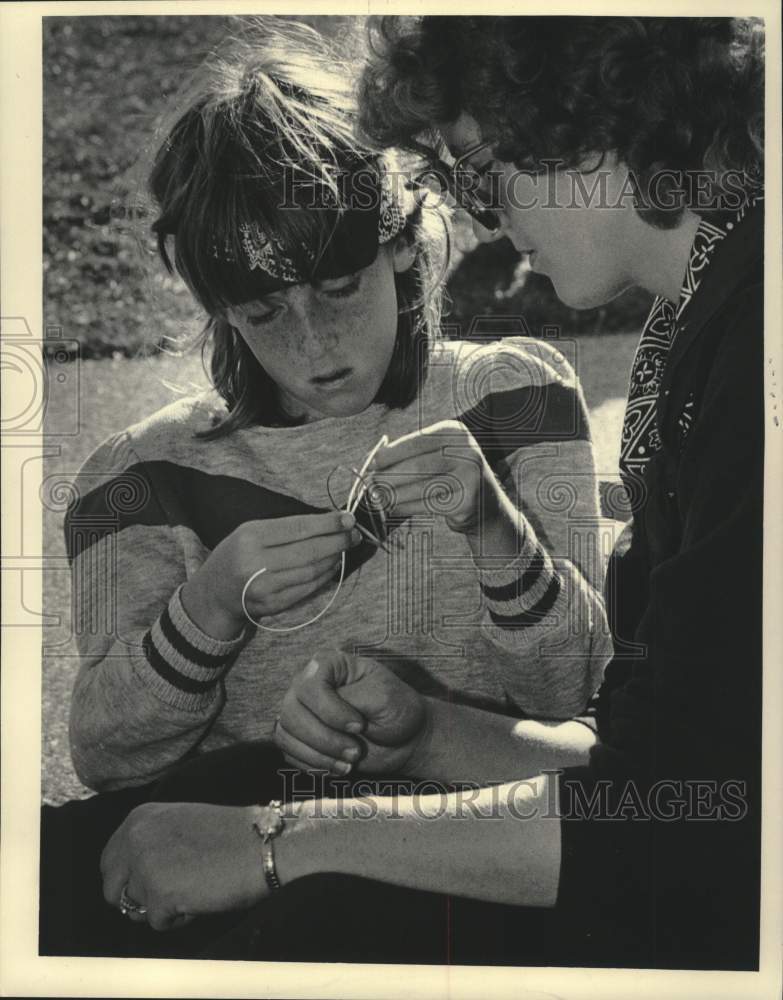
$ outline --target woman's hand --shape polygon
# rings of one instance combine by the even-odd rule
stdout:
[[[369,468],[370,480],[375,486],[377,499],[390,498],[386,513],[406,517],[422,514],[443,514],[450,529],[462,533],[478,531],[481,521],[495,513],[499,486],[478,444],[465,425],[456,420],[446,420],[399,438],[379,450]]]
[[[340,554],[361,540],[353,515],[345,512],[329,512],[244,522],[222,541],[183,588],[181,598],[186,612],[203,631],[217,639],[235,638],[247,623],[241,601],[244,586],[253,574],[265,568],[248,589],[246,596],[247,610],[255,620],[282,612],[307,599],[333,580],[340,567]]]
[[[318,653],[293,681],[283,701],[274,738],[289,762],[298,768],[324,770],[346,775],[355,765],[357,771],[370,774],[394,773],[402,775],[426,739],[429,719],[426,699],[379,662],[334,651]]]
[[[182,926],[195,916],[248,908],[268,895],[262,867],[261,842],[253,827],[254,809],[184,803],[149,803],[134,809],[110,839],[101,856],[104,898],[112,905],[119,906],[123,887],[131,899],[148,910],[145,916],[129,913],[131,920],[146,920],[156,931]]]

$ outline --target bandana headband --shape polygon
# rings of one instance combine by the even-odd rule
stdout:
[[[308,266],[305,272],[292,259],[282,241],[276,235],[266,233],[257,222],[243,223],[239,228],[242,257],[240,264],[250,271],[259,271],[258,277],[269,291],[288,285],[340,277],[371,265],[377,256],[378,247],[389,242],[405,228],[406,216],[394,193],[391,180],[385,172],[381,172],[373,191],[369,192],[364,188],[360,192],[365,201],[372,194],[370,205],[351,205],[338,212],[333,197],[326,201],[326,207],[335,207],[335,226],[317,261],[315,251],[310,247],[301,247]],[[213,257],[236,268],[238,262],[227,241],[225,247],[213,247]]]

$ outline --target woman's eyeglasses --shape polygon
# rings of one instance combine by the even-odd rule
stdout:
[[[498,175],[478,168],[471,162],[471,158],[489,147],[491,143],[483,142],[468,149],[457,158],[452,165],[448,164],[431,149],[417,144],[415,148],[427,159],[427,167],[414,178],[414,183],[427,187],[439,194],[446,193],[481,226],[493,233],[500,229],[500,219],[498,214],[491,206],[496,200],[491,180]]]

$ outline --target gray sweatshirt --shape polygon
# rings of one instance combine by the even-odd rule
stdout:
[[[580,712],[599,684],[612,649],[601,593],[604,569],[595,471],[585,403],[570,365],[552,345],[534,339],[512,338],[486,345],[446,342],[436,345],[426,383],[415,402],[397,411],[375,404],[356,416],[324,419],[292,429],[255,426],[208,443],[194,436],[221,413],[222,402],[212,393],[180,400],[103,443],[87,461],[76,479],[78,498],[65,521],[80,662],[71,705],[71,749],[77,773],[90,788],[109,790],[151,781],[191,752],[269,736],[293,675],[321,648],[339,648],[383,661],[414,687],[430,695],[521,716],[564,720]],[[331,509],[329,490],[347,500],[349,468],[358,466],[384,433],[390,440],[448,418],[466,423],[519,512],[520,551],[505,565],[477,570],[464,537],[448,528],[434,489],[431,515],[407,519],[393,528],[388,552],[363,542],[348,554],[344,583],[329,610],[314,624],[283,634],[248,627],[235,641],[220,641],[204,633],[184,612],[179,591],[217,544],[244,521]],[[293,624],[313,617],[332,596],[328,590],[265,624]]]

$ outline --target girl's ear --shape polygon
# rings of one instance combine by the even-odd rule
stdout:
[[[416,257],[416,248],[414,244],[410,242],[401,235],[395,242],[392,250],[393,256],[393,265],[395,273],[405,273],[413,264]]]

